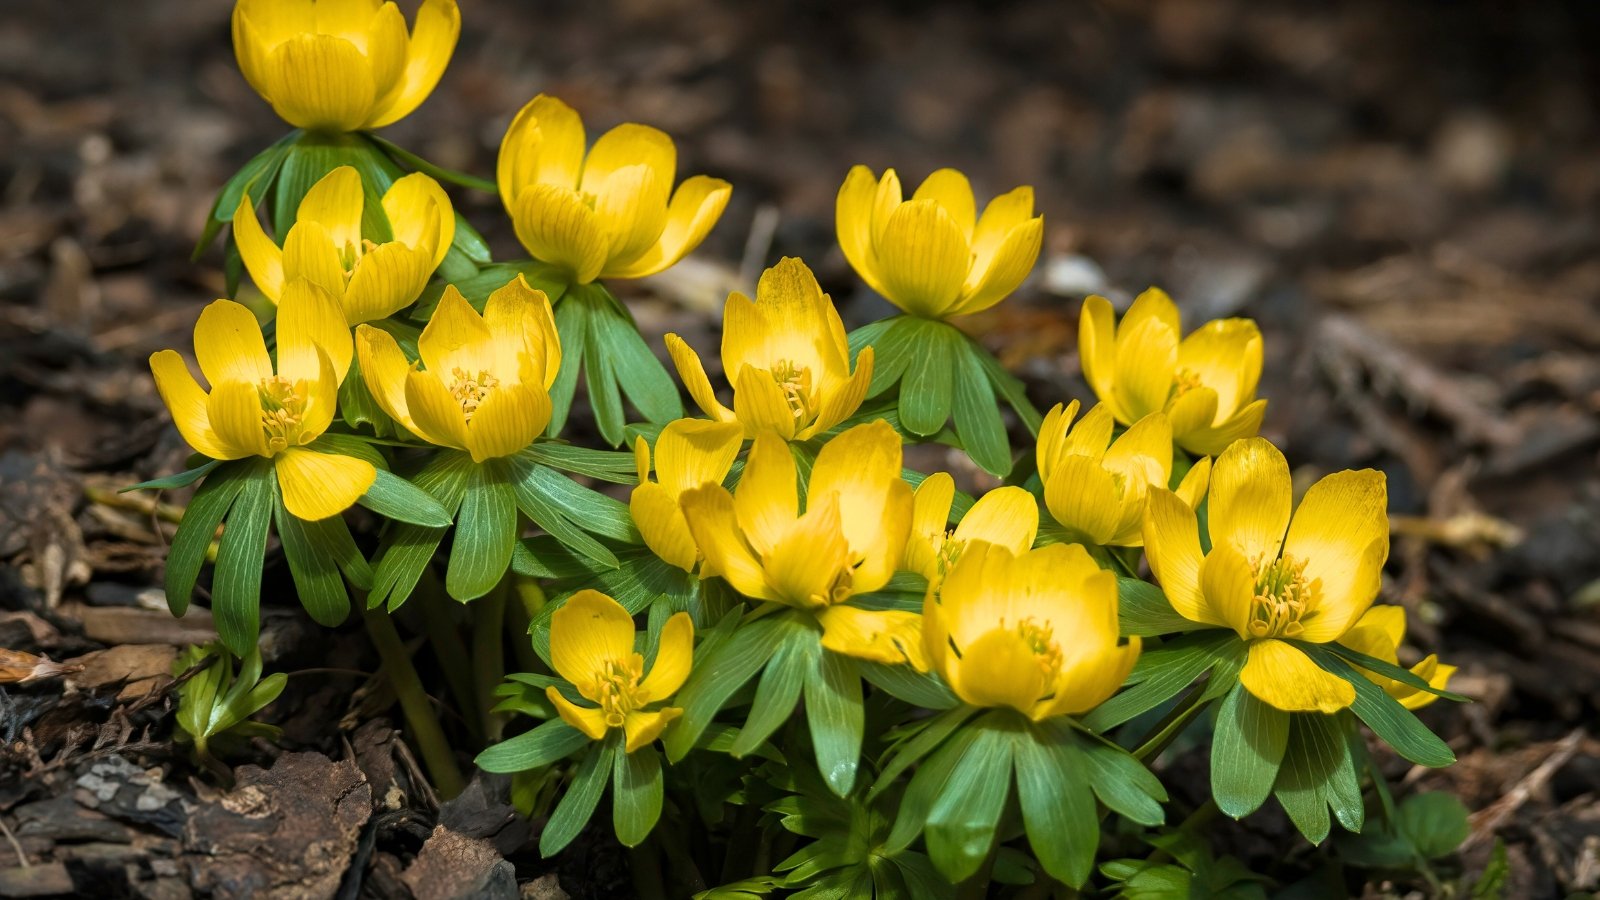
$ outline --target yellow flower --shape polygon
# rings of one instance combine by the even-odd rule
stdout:
[[[361,368],[375,399],[387,414],[425,442],[468,451],[476,462],[513,455],[531,444],[547,428],[552,410],[548,391],[560,366],[561,352],[548,298],[518,277],[490,295],[482,316],[450,285],[418,341],[421,368],[408,361],[391,334],[369,325],[358,326],[356,336]]]
[[[923,626],[926,653],[932,666],[962,701],[977,707],[1009,707],[1037,720],[1088,711],[1110,697],[1122,683],[1140,655],[1139,638],[1119,639],[1116,576],[1098,567],[1081,545],[1056,544],[1018,554],[1007,547],[978,542],[969,545],[949,570],[938,593],[930,590],[924,603]]]
[[[563,721],[597,741],[604,739],[612,728],[624,729],[626,753],[632,753],[656,739],[683,711],[679,708],[648,708],[669,699],[681,686],[691,670],[693,651],[693,625],[687,612],[679,612],[670,617],[661,629],[657,653],[647,675],[642,654],[636,652],[634,620],[615,599],[594,590],[581,590],[570,597],[550,618],[550,662],[559,675],[574,685],[582,697],[596,706],[581,706],[567,699],[554,685],[545,691]]]
[[[848,262],[870,287],[907,313],[928,318],[941,318],[978,312],[996,304],[1020,285],[1035,263],[1042,244],[1043,218],[1033,215],[1033,188],[1024,186],[993,199],[978,217],[973,191],[965,175],[951,168],[933,172],[906,202],[899,179],[891,168],[878,180],[867,166],[853,167],[837,195],[836,216],[838,238]]]
[[[378,128],[393,123],[413,111],[433,90],[451,57],[461,26],[456,0],[423,0],[410,33],[396,3],[362,0],[238,0],[232,16],[233,43],[240,69],[251,86],[291,125],[312,131],[343,132]]]
[[[202,389],[177,351],[163,350],[151,355],[150,365],[159,392],[184,439],[200,454],[223,461],[255,456],[272,458],[285,508],[298,519],[316,520],[339,514],[366,492],[377,476],[369,462],[306,448],[332,424],[339,384],[353,354],[348,329],[335,301],[317,286],[303,280],[292,282],[284,291],[277,318],[278,365],[275,373],[256,317],[245,307],[230,300],[216,300],[201,313],[194,330],[195,356],[211,390]]]
[[[1286,639],[1317,644],[1341,640],[1362,618],[1377,596],[1388,549],[1387,495],[1384,474],[1372,470],[1346,471],[1326,476],[1308,490],[1290,520],[1293,503],[1291,477],[1284,455],[1264,439],[1250,438],[1235,443],[1220,455],[1212,471],[1208,510],[1210,553],[1202,552],[1195,510],[1171,491],[1154,490],[1149,498],[1144,527],[1146,550],[1152,568],[1175,611],[1192,621],[1232,629],[1250,645],[1240,681],[1256,697],[1280,710],[1336,712],[1352,703],[1355,691],[1348,682],[1324,670]]]
[[[921,573],[934,589],[970,543],[983,542],[1006,547],[1016,554],[1024,553],[1032,546],[1038,529],[1038,506],[1032,495],[1022,488],[1009,486],[993,489],[977,500],[953,530],[948,528],[955,487],[951,475],[942,472],[929,475],[915,490],[913,521],[910,538],[906,546],[903,566],[906,570]]]
[[[879,420],[849,429],[828,442],[817,455],[801,515],[796,464],[787,445],[773,433],[763,433],[755,439],[735,494],[716,484],[685,491],[680,500],[688,525],[704,557],[703,577],[720,576],[746,597],[812,611],[824,630],[822,645],[829,650],[885,663],[909,662],[921,668],[918,615],[904,611],[873,611],[842,605],[854,595],[875,591],[888,583],[901,559],[910,530],[913,504],[912,490],[901,478],[901,439],[886,422]]]
[[[639,482],[630,497],[630,510],[635,524],[647,545],[659,558],[691,574],[702,557],[679,504],[683,492],[706,485],[720,485],[728,473],[743,442],[743,430],[736,424],[693,419],[681,419],[664,426],[656,441],[654,466],[657,480],[651,483],[648,478],[651,468],[651,448],[642,436],[635,442],[635,453]]]
[[[871,346],[861,350],[854,373],[850,369],[847,338],[839,315],[807,266],[797,258],[786,258],[764,272],[758,284],[755,302],[737,292],[730,295],[725,306],[722,343],[722,364],[735,389],[733,410],[724,407],[716,398],[698,354],[676,334],[666,335],[667,347],[691,396],[706,414],[721,422],[741,422],[748,438],[769,431],[786,440],[806,440],[835,426],[859,409],[871,380],[874,356]]]
[[[264,233],[249,196],[243,197],[233,219],[235,241],[252,280],[267,297],[277,302],[287,281],[306,277],[339,299],[349,325],[385,318],[415,302],[432,274],[447,253],[454,237],[455,219],[450,199],[434,180],[420,172],[405,176],[393,183],[380,202],[391,225],[393,240],[380,244],[362,238],[363,187],[356,169],[344,165],[329,172],[306,193],[281,248]]]
[[[1369,608],[1355,625],[1338,642],[1356,651],[1391,664],[1398,664],[1398,648],[1404,640],[1406,628],[1406,611],[1402,606],[1382,605]],[[1409,710],[1417,710],[1439,699],[1436,695],[1366,670],[1361,671]],[[1409,670],[1435,689],[1444,690],[1458,667],[1441,663],[1436,654],[1430,654]]]
[[[1130,425],[1153,412],[1166,412],[1176,442],[1191,453],[1215,456],[1235,440],[1258,434],[1267,401],[1255,397],[1263,362],[1261,333],[1252,320],[1237,318],[1210,321],[1180,341],[1180,314],[1174,302],[1162,291],[1153,287],[1138,297],[1118,326],[1109,300],[1094,295],[1085,300],[1079,323],[1080,356],[1085,379],[1121,424]]]
[[[1053,518],[1074,536],[1094,545],[1135,546],[1142,545],[1142,520],[1149,489],[1167,487],[1171,473],[1172,444],[1171,427],[1165,415],[1156,412],[1142,418],[1113,442],[1113,419],[1107,404],[1098,404],[1069,430],[1068,426],[1080,406],[1076,400],[1065,406],[1055,405],[1041,425],[1037,447],[1037,463],[1047,507]],[[1193,508],[1203,499],[1210,470],[1210,459],[1202,458],[1192,466],[1177,489],[1177,495]]]
[[[638,278],[667,269],[702,242],[723,211],[732,189],[726,181],[701,175],[687,179],[673,191],[677,159],[672,138],[655,128],[629,122],[611,129],[585,154],[586,135],[579,115],[559,99],[541,94],[528,103],[512,122],[502,142],[497,167],[498,188],[521,242],[534,257],[566,270],[577,284],[600,278]]]

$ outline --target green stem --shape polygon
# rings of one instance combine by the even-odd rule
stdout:
[[[536,654],[530,637],[531,615],[524,600],[525,594],[521,582],[528,579],[517,577],[515,590],[516,596],[512,601],[505,604],[506,621],[513,650],[519,670],[525,672],[543,672],[547,669]]]
[[[363,611],[363,621],[381,659],[385,676],[395,691],[412,734],[439,795],[447,799],[455,797],[464,787],[465,783],[417,672],[391,619],[383,609],[368,609]]]
[[[472,659],[478,704],[485,739],[490,743],[499,741],[504,725],[504,718],[492,711],[496,703],[494,691],[505,678],[504,653],[504,630],[506,599],[510,582],[504,580],[497,587],[471,604],[473,614]]]
[[[666,900],[667,895],[661,868],[661,856],[656,839],[653,835],[639,845],[628,851],[630,866],[637,897],[641,900]]]
[[[455,605],[455,601],[449,599],[431,573],[425,573],[424,590],[417,591],[416,602],[420,603],[428,633],[428,641],[442,669],[451,692],[473,739],[481,743],[484,737],[480,718],[472,713],[478,706],[472,661],[447,604]]]
[[[1161,754],[1184,729],[1205,707],[1211,701],[1205,695],[1205,686],[1201,684],[1192,688],[1190,694],[1167,714],[1156,727],[1153,733],[1133,752],[1133,756],[1142,761],[1153,760]]]

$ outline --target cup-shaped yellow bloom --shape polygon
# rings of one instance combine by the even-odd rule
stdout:
[[[913,523],[904,558],[903,568],[923,575],[934,589],[970,543],[983,542],[1006,547],[1016,554],[1022,554],[1032,546],[1038,530],[1038,506],[1033,496],[1021,487],[1006,486],[993,489],[977,500],[953,530],[948,527],[955,489],[954,481],[948,473],[930,474],[915,490]]]
[[[1249,656],[1239,678],[1248,691],[1279,710],[1336,712],[1354,701],[1354,689],[1347,681],[1325,671],[1287,640],[1322,644],[1340,640],[1362,619],[1377,595],[1388,550],[1387,494],[1384,474],[1371,470],[1337,472],[1314,483],[1294,510],[1291,477],[1284,455],[1263,438],[1237,441],[1218,457],[1212,472],[1208,505],[1209,553],[1202,552],[1195,509],[1168,490],[1153,490],[1148,502],[1144,531],[1146,551],[1152,568],[1175,611],[1192,621],[1232,629],[1249,644]]]
[[[531,289],[520,274],[489,297],[481,316],[452,285],[446,288],[436,310],[419,338],[420,367],[408,361],[392,335],[368,324],[357,327],[356,338],[361,368],[373,396],[386,413],[416,436],[432,444],[468,451],[476,462],[513,455],[530,445],[546,429],[552,413],[548,390],[559,370],[561,354],[550,303],[544,292]]]
[[[1116,577],[1098,567],[1080,544],[1055,544],[1017,554],[1005,546],[976,542],[968,546],[947,573],[938,592],[930,591],[924,603],[923,626],[926,654],[931,665],[962,701],[977,707],[1011,707],[1036,721],[1055,716],[1086,712],[1110,697],[1125,679],[1141,652],[1139,638],[1119,639]]]
[[[343,165],[329,172],[306,193],[281,249],[264,231],[248,195],[242,199],[233,219],[234,237],[247,270],[262,293],[277,303],[286,284],[298,278],[308,279],[338,298],[349,325],[385,318],[416,301],[431,275],[448,252],[454,236],[455,221],[451,201],[439,185],[425,174],[416,173],[399,178],[383,196],[381,203],[391,225],[393,240],[379,244],[362,237],[363,187],[356,169]]]
[[[973,192],[966,176],[952,168],[935,171],[917,189],[909,201],[903,200],[901,182],[892,168],[879,179],[866,166],[853,166],[837,196],[836,226],[842,250],[855,271],[874,290],[907,313],[931,319],[975,313],[995,305],[1020,285],[1032,268],[1042,247],[1043,219],[1033,214],[1033,188],[1019,187],[990,201],[979,217]]]
[[[656,128],[632,123],[620,125],[603,134],[586,154],[586,134],[579,115],[559,99],[541,94],[528,103],[514,119],[502,141],[496,170],[500,194],[522,244],[536,258],[565,270],[577,284],[600,278],[638,278],[667,269],[702,242],[720,216],[732,191],[726,181],[701,175],[688,178],[673,191],[677,161],[673,139]]]
[[[655,482],[649,480],[652,463],[650,446],[642,436],[635,442],[635,453],[639,483],[630,496],[630,510],[635,524],[648,547],[661,559],[691,574],[702,556],[683,514],[680,499],[684,492],[707,485],[720,485],[727,475],[743,442],[743,429],[737,424],[694,419],[680,419],[666,425],[657,437],[654,455]]]
[[[1099,404],[1068,429],[1080,405],[1076,400],[1065,406],[1057,403],[1041,424],[1036,452],[1038,469],[1050,515],[1075,538],[1100,546],[1138,546],[1142,544],[1142,523],[1147,498],[1151,488],[1166,488],[1170,482],[1173,447],[1171,428],[1166,416],[1158,412],[1143,417],[1113,442],[1114,420],[1107,404]],[[1177,495],[1193,508],[1205,495],[1211,460],[1203,457],[1192,466],[1177,489]]]
[[[456,0],[423,0],[409,34],[405,18],[395,3],[376,0],[238,0],[232,16],[232,35],[237,61],[247,81],[289,124],[312,131],[341,132],[378,128],[397,121],[415,109],[434,89],[452,54],[461,28]]]
[[[1153,287],[1140,295],[1118,325],[1110,301],[1096,295],[1085,299],[1079,322],[1080,357],[1085,379],[1121,424],[1130,425],[1154,412],[1166,412],[1175,442],[1191,453],[1215,456],[1235,440],[1258,434],[1267,402],[1255,397],[1263,362],[1262,336],[1254,321],[1241,318],[1214,320],[1182,338],[1179,310],[1166,293]]]
[[[917,614],[901,611],[873,611],[842,605],[854,595],[878,590],[890,580],[902,558],[911,526],[913,499],[911,488],[901,478],[901,439],[886,422],[879,420],[850,429],[829,441],[816,456],[802,514],[796,466],[788,446],[772,432],[756,437],[735,493],[715,484],[684,492],[680,502],[694,539],[705,556],[703,576],[720,576],[744,596],[812,611],[824,629],[822,645],[833,651],[886,663],[921,662]]]
[[[676,334],[666,335],[667,348],[691,396],[707,415],[721,422],[740,422],[749,438],[768,431],[786,440],[806,440],[839,424],[859,409],[871,381],[874,357],[872,347],[863,348],[852,373],[846,332],[830,297],[822,291],[811,270],[798,258],[785,258],[761,275],[754,301],[735,291],[725,305],[721,352],[724,371],[734,386],[734,408],[730,410],[718,401],[698,354]]]
[[[1406,611],[1402,606],[1378,605],[1369,609],[1355,625],[1338,642],[1356,651],[1391,664],[1398,665],[1398,649],[1404,639],[1406,631]],[[1431,704],[1438,696],[1376,673],[1362,670],[1365,675],[1408,709],[1415,710]],[[1445,690],[1458,667],[1441,663],[1436,654],[1430,654],[1409,670],[1435,689]]]
[[[636,636],[633,619],[616,600],[592,589],[573,594],[550,618],[550,660],[557,673],[575,687],[582,698],[596,705],[590,707],[572,702],[555,686],[547,687],[546,694],[563,721],[599,742],[615,727],[624,730],[626,752],[631,753],[651,743],[683,711],[679,708],[657,706],[679,690],[691,670],[693,650],[693,624],[687,612],[674,613],[661,628],[657,653],[647,674],[644,670],[644,657],[635,650]]]
[[[195,355],[210,392],[200,386],[177,351],[163,350],[151,355],[150,364],[157,387],[185,441],[201,455],[224,461],[256,456],[272,458],[285,507],[297,518],[316,521],[337,514],[352,505],[372,484],[377,474],[370,462],[306,448],[328,428],[335,414],[338,388],[352,355],[349,331],[334,299],[307,281],[295,281],[284,290],[277,317],[278,363],[275,371],[256,317],[244,306],[229,300],[216,300],[201,313],[194,330]]]

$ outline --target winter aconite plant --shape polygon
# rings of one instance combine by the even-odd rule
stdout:
[[[1443,695],[1453,669],[1433,656],[1404,667],[1405,610],[1381,602],[1388,536],[1384,474],[1370,470],[1327,474],[1296,499],[1288,461],[1261,436],[1262,335],[1244,318],[1181,327],[1178,305],[1152,288],[1118,319],[1112,300],[1090,296],[1078,316],[1083,373],[1097,398],[1053,398],[1045,416],[962,321],[1015,292],[1036,263],[1044,227],[1027,186],[979,205],[965,175],[944,168],[906,197],[895,172],[851,168],[838,194],[838,241],[856,274],[901,312],[851,332],[805,262],[783,258],[724,306],[720,349],[668,335],[653,348],[604,282],[653,275],[695,250],[724,213],[732,187],[708,175],[680,179],[674,140],[648,125],[622,124],[591,142],[576,110],[542,94],[510,119],[494,181],[441,169],[371,133],[421,105],[446,66],[460,26],[455,0],[425,0],[413,24],[380,0],[240,0],[233,39],[246,79],[294,129],[223,186],[201,249],[229,225],[228,252],[259,293],[210,304],[195,323],[192,358],[164,349],[149,361],[163,400],[194,455],[190,470],[139,488],[198,487],[171,548],[165,586],[174,613],[186,609],[215,538],[210,600],[221,641],[186,661],[214,660],[181,694],[183,733],[209,759],[231,734],[272,734],[246,720],[275,697],[284,676],[261,678],[257,605],[273,532],[307,613],[332,628],[358,608],[437,789],[459,792],[462,761],[513,775],[514,801],[544,824],[538,847],[547,856],[606,828],[630,848],[640,896],[980,897],[992,881],[1050,895],[1184,896],[1202,881],[1237,897],[1262,895],[1262,880],[1207,849],[1199,824],[1214,810],[1242,818],[1274,798],[1313,844],[1333,830],[1411,835],[1369,753],[1372,735],[1415,764],[1446,766],[1453,754],[1412,712]],[[496,193],[528,258],[495,261],[444,187]],[[927,441],[955,448],[1004,483],[971,497],[950,473],[907,470],[903,446]],[[1210,787],[1174,783],[1158,762],[1179,737],[1210,752]],[[575,403],[585,403],[603,447],[563,438]],[[700,417],[690,417],[661,357],[669,356]],[[428,692],[456,706],[447,732]]]

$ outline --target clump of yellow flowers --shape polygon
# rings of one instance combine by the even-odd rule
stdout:
[[[424,0],[410,26],[394,3],[372,0],[239,0],[232,24],[244,76],[296,131],[255,157],[219,194],[202,247],[224,226],[262,301],[217,300],[198,314],[192,351],[205,387],[173,349],[150,357],[155,384],[193,458],[190,470],[139,487],[198,487],[172,545],[166,583],[173,610],[184,610],[207,558],[216,560],[210,598],[224,646],[252,660],[264,580],[293,593],[320,624],[338,625],[356,604],[432,780],[445,795],[461,790],[460,749],[487,771],[514,773],[513,800],[541,821],[540,852],[556,855],[583,831],[609,788],[612,830],[642,868],[669,864],[732,876],[730,890],[844,896],[939,896],[999,864],[1082,891],[1116,893],[1126,862],[1100,866],[1102,831],[1161,827],[1168,795],[1150,762],[1206,722],[1212,797],[1225,814],[1245,816],[1273,797],[1308,839],[1365,822],[1361,781],[1383,782],[1354,736],[1359,722],[1413,763],[1447,765],[1451,751],[1412,714],[1448,692],[1453,667],[1407,646],[1405,609],[1380,603],[1389,545],[1385,475],[1373,469],[1328,473],[1296,499],[1288,459],[1263,436],[1263,337],[1253,321],[1233,317],[1183,331],[1178,302],[1151,287],[1118,316],[1112,299],[1087,297],[1077,318],[1081,363],[1095,403],[1059,397],[1043,416],[979,338],[952,325],[1025,288],[1045,231],[1028,185],[980,204],[964,173],[939,168],[906,197],[896,171],[852,167],[837,195],[837,242],[855,274],[902,313],[852,330],[803,260],[784,256],[723,306],[720,355],[703,357],[676,333],[651,346],[604,280],[650,277],[699,247],[728,208],[730,184],[705,174],[679,180],[675,140],[648,124],[622,123],[590,143],[578,110],[541,93],[511,118],[492,181],[438,167],[370,132],[413,111],[439,82],[461,26],[454,0]],[[497,260],[451,199],[452,188],[495,193],[528,258]],[[916,444],[939,444],[949,472],[915,472]],[[806,841],[777,867],[766,852],[783,829]],[[749,842],[705,827],[739,808]],[[409,649],[392,613],[410,602],[416,639]],[[656,891],[665,875],[641,869],[635,883]]]

